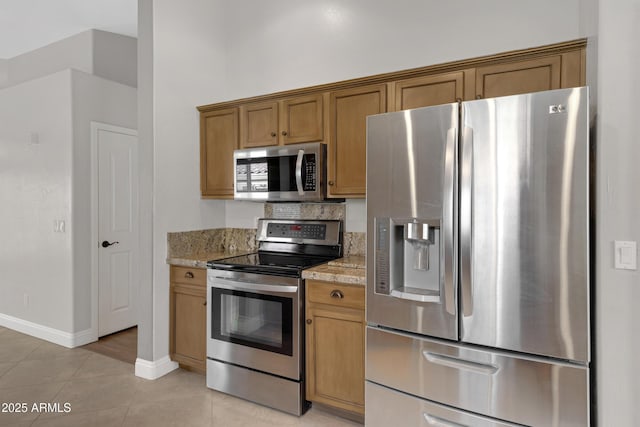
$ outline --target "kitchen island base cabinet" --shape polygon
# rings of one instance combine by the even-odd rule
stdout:
[[[306,361],[307,399],[338,410],[364,416],[364,351],[365,345],[364,286],[348,285],[311,280],[306,281]]]
[[[206,269],[171,266],[170,301],[170,356],[172,360],[178,362],[182,368],[204,373],[206,368]]]

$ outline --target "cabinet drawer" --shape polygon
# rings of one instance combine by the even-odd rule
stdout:
[[[365,288],[362,286],[354,286],[325,282],[311,280],[307,280],[306,285],[307,297],[309,301],[315,303],[328,304],[336,306],[348,307],[352,308],[363,309],[365,304],[364,295]]]
[[[480,348],[417,337],[406,334],[367,327],[366,375],[368,380],[419,397],[486,416],[532,426],[589,426],[589,373],[587,367],[498,351],[488,351]]]
[[[178,283],[197,285],[206,286],[206,269],[190,267],[171,266],[171,279],[170,277],[171,282]]]

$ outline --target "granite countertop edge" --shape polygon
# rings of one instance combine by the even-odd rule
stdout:
[[[365,256],[347,256],[329,262],[303,271],[302,278],[307,279],[318,280],[349,284],[360,285],[364,286],[366,284],[365,271]],[[167,258],[166,261],[170,265],[197,268],[207,268],[207,262],[213,260],[217,260],[249,253],[249,251],[236,251],[234,252],[209,252],[181,255]]]
[[[364,256],[348,256],[343,258],[337,259],[321,265],[304,270],[302,276],[305,279],[309,279],[364,286],[366,285],[365,264],[365,260]]]
[[[207,262],[213,260],[218,260],[245,254],[252,252],[250,251],[236,251],[232,252],[207,252],[181,255],[166,258],[166,263],[177,266],[201,268],[207,268]]]

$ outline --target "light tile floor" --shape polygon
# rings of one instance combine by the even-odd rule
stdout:
[[[214,427],[257,426],[357,426],[361,425],[313,408],[301,417],[296,417],[205,388],[205,376],[179,369],[153,382],[135,377],[133,365],[79,348],[69,349],[4,328],[0,328],[0,421],[0,426],[68,427],[77,426],[210,426]],[[60,411],[64,411],[66,404],[70,405],[70,413],[33,410],[33,403],[51,403],[59,405]],[[15,404],[26,404],[26,412],[15,412]]]

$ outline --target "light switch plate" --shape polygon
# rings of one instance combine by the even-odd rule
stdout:
[[[616,269],[637,270],[637,242],[633,241],[614,241],[614,266]]]

